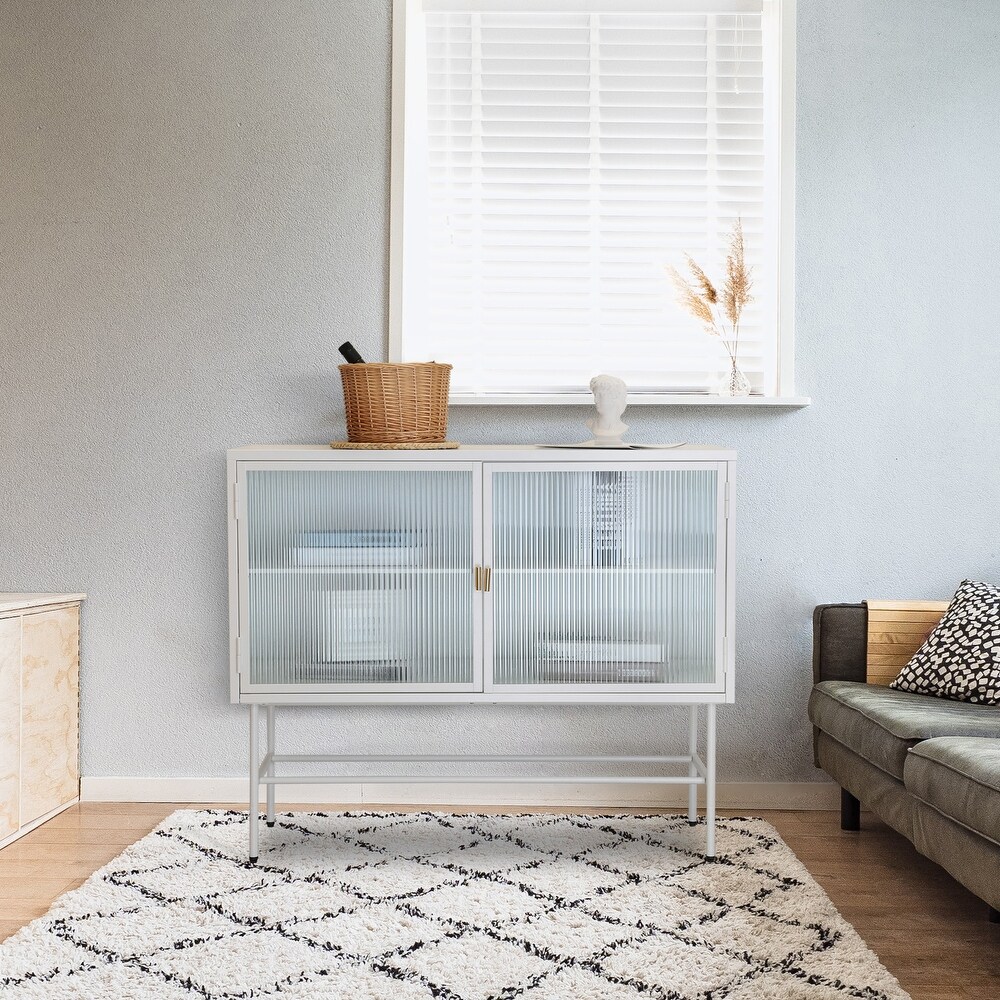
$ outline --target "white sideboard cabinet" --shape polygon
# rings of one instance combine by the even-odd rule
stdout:
[[[229,451],[231,699],[250,708],[250,857],[258,855],[259,789],[266,788],[267,824],[274,825],[274,786],[290,782],[340,780],[338,775],[288,774],[283,765],[357,762],[357,756],[279,754],[275,746],[276,709],[284,705],[366,703],[652,703],[689,706],[688,751],[680,756],[585,757],[383,756],[365,761],[549,762],[648,765],[649,774],[596,779],[689,784],[689,819],[696,823],[697,785],[706,785],[706,854],[714,856],[715,706],[734,699],[733,451],[699,446],[615,450],[472,446],[449,451],[345,451],[316,446],[259,446]],[[494,775],[455,775],[450,768],[448,780],[494,780]],[[701,708],[705,711],[705,753],[699,753]],[[266,716],[266,743],[259,745],[259,714]],[[530,776],[523,780],[588,780]],[[446,780],[422,774],[406,780]],[[402,779],[375,775],[365,781]]]

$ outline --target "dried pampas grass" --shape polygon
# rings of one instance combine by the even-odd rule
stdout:
[[[720,294],[704,270],[689,255],[685,255],[691,279],[686,278],[673,265],[666,269],[674,286],[679,305],[700,322],[705,332],[720,339],[734,364],[738,353],[740,320],[747,304],[752,301],[752,270],[746,263],[744,234],[741,220],[737,219],[734,223],[725,264],[726,277]]]
[[[676,268],[671,266],[667,269],[675,289],[680,304],[693,316],[702,322],[709,332],[715,332],[715,319],[709,300],[687,281]]]

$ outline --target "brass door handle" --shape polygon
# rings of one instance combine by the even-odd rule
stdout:
[[[486,592],[490,592],[491,586],[492,568],[488,567],[483,570],[484,581],[483,584],[483,590]]]
[[[477,564],[474,568],[474,590],[479,592],[482,588],[482,568]]]

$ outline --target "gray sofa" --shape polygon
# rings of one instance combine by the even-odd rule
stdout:
[[[1000,707],[975,705],[902,692],[866,684],[867,607],[863,604],[826,604],[814,609],[814,684],[809,703],[809,716],[814,726],[816,763],[841,786],[842,828],[859,830],[861,804],[911,841],[918,851],[946,869],[952,876],[988,904],[990,920],[1000,920]]]

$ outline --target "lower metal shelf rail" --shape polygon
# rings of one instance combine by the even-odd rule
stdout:
[[[249,861],[257,864],[259,852],[260,788],[264,785],[267,826],[275,825],[275,790],[278,785],[299,784],[330,784],[343,782],[408,784],[429,783],[631,784],[636,785],[689,785],[687,819],[693,825],[698,821],[697,789],[700,784],[705,787],[706,859],[715,858],[716,770],[716,707],[714,703],[706,703],[705,756],[703,760],[698,751],[700,728],[699,704],[689,705],[688,754],[675,756],[645,755],[565,755],[529,754],[495,755],[463,754],[280,754],[276,752],[276,705],[260,705],[250,704],[249,833]],[[687,774],[571,774],[559,775],[478,773],[357,774],[276,774],[276,764],[385,764],[389,763],[536,764],[682,765],[687,767]],[[266,749],[262,759],[259,744],[259,708],[266,710]]]

